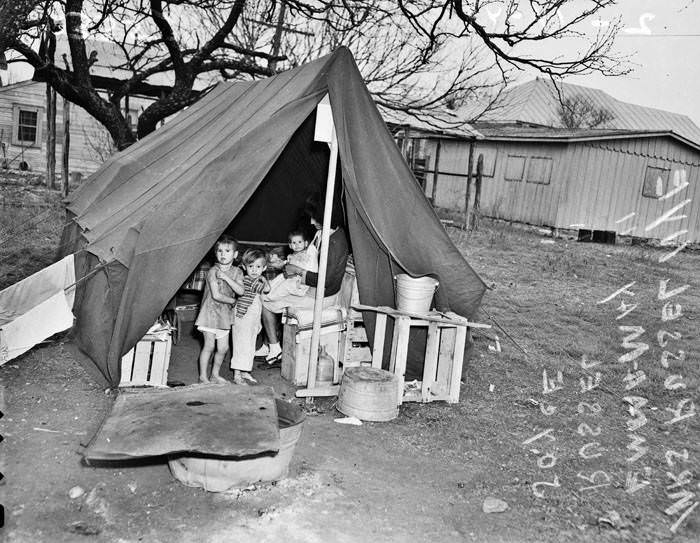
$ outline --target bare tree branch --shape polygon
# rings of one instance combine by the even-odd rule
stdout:
[[[157,128],[159,122],[197,100],[204,90],[222,78],[255,79],[297,66],[344,46],[350,49],[374,99],[385,108],[406,113],[422,119],[442,117],[445,109],[478,102],[490,107],[516,71],[533,68],[555,80],[566,75],[598,72],[610,75],[625,73],[627,67],[611,52],[620,23],[618,19],[589,38],[580,29],[616,0],[322,0],[0,0],[0,51],[12,49],[35,68],[37,77],[48,82],[63,96],[81,106],[106,127],[120,149]],[[37,52],[42,33],[51,19],[65,21],[71,66],[53,63]],[[140,114],[135,135],[120,106],[125,97],[150,86],[164,91]],[[109,87],[110,99],[103,98],[93,86],[97,74],[108,71],[107,79],[119,79]],[[565,56],[556,45],[558,41],[579,43],[578,52]],[[170,83],[163,83],[163,74],[171,74]]]

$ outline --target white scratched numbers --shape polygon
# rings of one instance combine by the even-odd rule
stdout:
[[[582,421],[578,425],[576,433],[585,440],[578,450],[578,456],[585,461],[592,460],[599,464],[599,459],[605,455],[607,451],[602,445],[598,437],[603,432],[599,423],[601,417],[602,407],[596,403],[592,404],[582,401],[577,405],[577,411]],[[579,380],[579,392],[586,399],[586,395],[600,386],[602,381],[602,373],[595,369],[601,365],[603,361],[589,361],[584,354],[579,365],[583,374]],[[604,471],[597,469],[593,465],[590,472],[578,471],[577,478],[582,485],[577,488],[581,493],[607,487],[612,483],[612,477]]]
[[[523,446],[534,445],[528,450],[538,456],[536,464],[540,470],[551,470],[557,465],[558,459],[554,450],[544,446],[550,446],[557,441],[552,427],[538,433],[522,442]],[[553,377],[548,376],[547,369],[543,369],[542,378],[542,394],[548,397],[548,401],[539,402],[541,413],[546,416],[552,416],[558,408],[549,399],[550,395],[564,388],[563,376],[562,371],[556,371]],[[554,472],[549,479],[533,482],[531,486],[534,495],[539,498],[545,498],[547,488],[560,488],[560,481],[558,475]]]
[[[600,507],[600,514],[608,513],[604,507],[618,499],[615,513],[631,526],[637,522],[650,524],[638,527],[648,531],[653,523],[675,534],[684,527],[692,533],[698,522],[690,516],[700,511],[700,489],[697,459],[692,456],[697,449],[698,399],[697,395],[698,337],[696,324],[697,308],[687,305],[695,294],[690,287],[697,285],[678,276],[677,269],[688,269],[688,264],[678,256],[687,245],[690,202],[685,192],[690,185],[686,169],[676,169],[659,188],[657,214],[642,222],[637,213],[626,210],[616,222],[626,228],[650,233],[660,240],[661,249],[648,270],[633,270],[635,280],[625,276],[596,296],[594,307],[606,312],[610,328],[600,342],[572,342],[571,350],[579,348],[577,364],[540,368],[538,401],[532,400],[544,418],[521,439],[524,450],[533,455],[531,491],[535,498],[547,500],[563,508],[565,499],[591,508]],[[588,326],[593,320],[583,317],[581,326]],[[576,525],[581,531],[586,529],[585,523]]]
[[[683,373],[683,365],[686,361],[686,351],[682,333],[678,330],[679,321],[685,314],[679,297],[689,289],[689,284],[671,284],[671,278],[659,280],[657,299],[662,305],[659,309],[661,327],[657,333],[657,343],[663,350],[660,360],[660,367],[667,372],[664,379],[664,390],[668,393],[669,401],[664,408],[666,419],[663,425],[671,430],[681,427],[683,431],[687,430],[686,423],[697,415],[695,402],[689,394]],[[665,515],[675,518],[669,529],[674,533],[683,525],[689,516],[698,506],[696,476],[691,470],[683,469],[689,458],[688,450],[684,448],[680,451],[666,449],[664,456],[667,465],[665,494],[671,502],[664,510]],[[686,215],[678,214],[691,200],[685,198],[647,226],[645,230],[649,231],[666,222],[675,222],[686,218]],[[671,190],[659,199],[663,200],[678,194],[689,186],[685,169],[676,169],[673,173]],[[687,229],[680,229],[661,240],[661,246],[673,245],[675,239],[687,233]],[[675,256],[688,245],[687,241],[680,244],[672,251],[659,258],[659,262],[666,262]]]
[[[660,365],[667,373],[664,382],[664,387],[671,396],[670,404],[664,408],[668,418],[663,425],[673,427],[696,416],[696,407],[692,398],[683,396],[688,392],[682,371],[683,364],[686,360],[686,351],[676,344],[670,344],[683,340],[680,332],[667,330],[664,328],[673,326],[684,314],[683,307],[677,298],[688,290],[689,284],[675,285],[669,287],[670,279],[659,280],[657,300],[663,304],[660,309],[660,319],[663,327],[657,334],[658,345],[665,349],[661,354]],[[672,502],[664,509],[664,513],[671,517],[676,517],[669,529],[675,534],[694,510],[698,507],[697,486],[694,482],[695,476],[690,470],[682,468],[689,460],[688,450],[684,448],[680,451],[666,449],[664,456],[667,466],[666,476],[667,482],[665,489],[666,497]],[[684,176],[680,184],[685,181]]]

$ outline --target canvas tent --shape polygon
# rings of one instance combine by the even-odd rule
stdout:
[[[329,147],[313,141],[315,107],[328,93],[340,148],[336,205],[343,205],[350,241],[355,258],[360,298],[367,305],[394,305],[393,274],[404,272],[416,275],[435,274],[441,285],[436,298],[438,308],[471,317],[477,308],[486,287],[451,242],[400,153],[367,90],[350,52],[343,48],[325,58],[257,82],[220,83],[202,99],[155,132],[107,161],[70,199],[67,211],[72,220],[62,236],[63,253],[75,253],[77,288],[74,309],[76,320],[73,331],[76,346],[93,361],[102,379],[113,386],[119,382],[119,358],[139,340],[224,230],[245,240],[283,241],[307,195],[326,186]]]

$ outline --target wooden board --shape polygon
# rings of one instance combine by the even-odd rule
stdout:
[[[278,416],[272,387],[263,386],[239,386],[220,384],[210,384],[171,389],[155,389],[120,392],[112,408],[88,446],[84,456],[89,460],[120,460],[180,453],[195,453],[227,457],[236,457],[278,451],[280,446]]]

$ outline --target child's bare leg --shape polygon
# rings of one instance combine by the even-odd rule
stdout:
[[[239,384],[243,384],[243,381],[242,374],[241,370],[236,369],[235,371],[234,369],[234,383]]]
[[[204,345],[200,354],[199,361],[199,381],[202,383],[209,383],[208,371],[209,361],[214,350],[215,346],[215,338],[213,334],[209,332],[203,332],[204,338]]]
[[[214,361],[212,369],[211,380],[218,383],[228,383],[228,381],[219,374],[223,361],[228,350],[228,336],[216,340],[216,352],[214,356]]]

